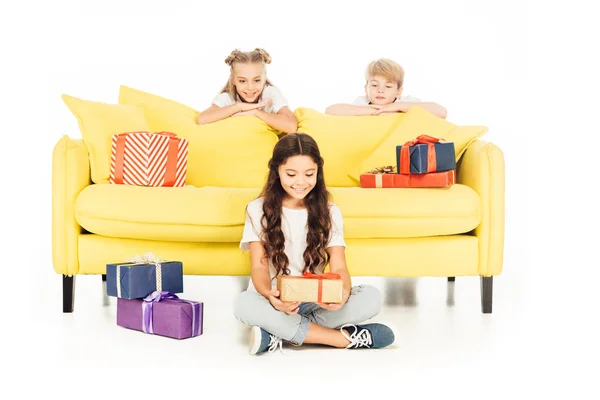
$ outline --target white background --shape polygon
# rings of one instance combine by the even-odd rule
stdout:
[[[566,391],[572,385],[587,389],[598,359],[598,221],[598,196],[590,192],[598,187],[598,76],[596,15],[578,2],[474,1],[376,1],[367,2],[285,1],[107,1],[60,1],[0,6],[2,113],[4,140],[2,163],[2,255],[6,261],[1,280],[14,298],[4,298],[3,334],[11,332],[10,326],[31,326],[33,301],[43,302],[47,287],[61,285],[51,266],[51,149],[63,134],[80,138],[76,120],[59,98],[61,94],[116,104],[121,84],[173,99],[197,109],[205,109],[227,80],[228,69],[223,60],[235,47],[246,51],[261,46],[273,56],[267,75],[289,100],[291,108],[310,107],[322,111],[329,103],[350,102],[363,91],[365,64],[378,57],[392,58],[405,67],[405,94],[440,103],[448,109],[448,120],[459,125],[485,125],[490,128],[484,139],[500,145],[506,157],[506,236],[505,269],[520,269],[523,321],[538,329],[535,335],[522,337],[535,348],[528,390],[540,393],[557,384]],[[501,377],[520,363],[518,357],[490,371],[439,371],[429,380],[423,368],[407,383],[398,378],[399,394],[433,390],[466,391],[486,397],[486,390],[507,392],[512,384]],[[85,380],[87,371],[63,373],[60,369],[41,375],[48,381],[57,380],[81,390],[77,383],[89,382],[89,391],[105,386],[111,371],[96,372],[97,381]],[[23,354],[30,344],[13,337],[1,346],[24,366],[35,361],[35,354],[25,360]],[[349,381],[339,381],[342,387],[359,383],[368,387],[370,378],[352,377],[352,366],[348,366]],[[258,385],[267,386],[279,377],[266,375]],[[26,285],[26,305],[16,300]],[[462,375],[462,387],[452,386]],[[43,326],[34,331],[43,336]],[[315,382],[329,377],[314,376]],[[272,398],[277,392],[264,390]]]

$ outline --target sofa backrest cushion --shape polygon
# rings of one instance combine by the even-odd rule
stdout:
[[[350,177],[357,181],[361,179],[359,175],[377,167],[388,166],[396,166],[396,147],[414,139],[421,135],[427,135],[442,139],[448,142],[454,142],[456,163],[470,144],[487,132],[487,126],[459,126],[437,116],[418,106],[412,106],[404,115],[403,119],[386,135],[384,139],[368,156],[357,160],[353,167],[347,170]]]
[[[373,151],[404,118],[404,114],[397,114],[377,116],[336,116],[324,114],[309,108],[297,108],[294,113],[298,119],[298,131],[312,136],[317,143],[324,161],[325,182],[329,186],[348,187],[359,186],[359,182],[349,177],[349,171],[355,168],[357,163],[369,156]]]
[[[187,184],[199,187],[207,186],[247,188],[260,188],[264,185],[268,170],[267,166],[274,147],[278,139],[275,131],[257,117],[235,117],[203,125],[196,125],[196,120],[199,112],[178,102],[156,95],[123,86],[120,87],[119,104],[130,104],[140,107],[145,111],[150,130],[155,132],[164,131],[171,132],[189,140],[188,159]]]
[[[113,104],[84,100],[64,94],[62,98],[64,102],[77,119],[83,140],[88,150],[90,161],[91,178],[94,183],[109,183],[112,136],[123,132],[148,131],[149,127],[143,109],[132,104]]]

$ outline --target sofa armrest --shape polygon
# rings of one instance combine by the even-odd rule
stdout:
[[[75,220],[75,202],[78,195],[85,187],[91,184],[89,155],[86,147],[82,140],[73,140],[65,135],[58,141],[53,150],[52,169],[52,245],[53,265],[56,272],[68,276],[77,274],[79,268],[78,259],[78,236],[83,230]]]
[[[504,247],[505,193],[505,169],[504,158],[502,150],[492,143],[481,140],[478,140],[471,144],[463,155],[457,167],[457,182],[469,186],[477,192],[481,201],[481,222],[472,233],[479,238],[479,273],[483,276],[499,275],[502,271]]]

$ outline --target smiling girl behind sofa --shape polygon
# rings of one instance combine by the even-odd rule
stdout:
[[[241,249],[250,252],[251,270],[251,280],[247,290],[237,295],[234,307],[234,314],[240,321],[252,327],[250,337],[250,354],[258,354],[268,351],[274,351],[285,340],[296,346],[306,343],[316,343],[341,348],[379,348],[389,346],[394,340],[394,333],[386,325],[374,323],[357,325],[379,314],[381,306],[381,297],[377,288],[366,285],[352,286],[350,276],[346,265],[342,215],[339,207],[330,201],[330,195],[324,182],[323,159],[313,138],[303,132],[283,136],[276,144],[270,161],[267,181],[260,196],[248,204],[243,235],[240,245]],[[329,272],[339,274],[343,282],[342,302],[338,304],[282,301],[276,285],[276,277],[280,275],[300,276],[305,272],[321,275],[329,263]]]
[[[225,63],[230,66],[230,77],[219,95],[215,97],[210,107],[200,113],[196,123],[200,125],[218,121],[233,116],[256,116],[273,128],[284,133],[291,133],[297,130],[297,119],[287,105],[287,101],[278,89],[269,82],[266,75],[266,64],[271,64],[271,57],[265,50],[257,48],[249,52],[243,52],[236,49],[225,59]]]

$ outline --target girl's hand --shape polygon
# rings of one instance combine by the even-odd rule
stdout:
[[[344,289],[342,292],[342,302],[340,303],[317,303],[318,306],[322,308],[329,311],[336,311],[341,309],[347,301],[350,293]]]
[[[273,99],[271,98],[269,98],[263,101],[264,102],[258,103],[261,105],[257,108],[265,110],[263,109],[266,107],[267,107],[272,104]]]
[[[278,290],[271,290],[269,293],[269,300],[273,307],[276,309],[289,315],[297,314],[299,310],[299,302],[286,302],[282,301],[278,298],[280,294]]]
[[[240,106],[240,111],[235,115],[239,115],[242,112],[253,110],[268,106],[272,103],[272,98],[271,100],[270,98],[266,100],[258,103],[238,103]]]
[[[340,310],[343,306],[345,304],[341,303],[317,303],[318,306],[326,310],[331,311],[335,311]]]
[[[241,111],[232,115],[232,116],[236,117],[237,116],[255,116],[257,109],[250,109],[252,110],[245,111]]]

